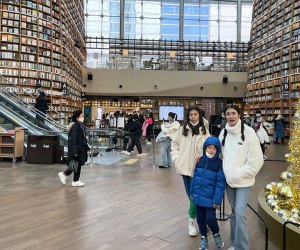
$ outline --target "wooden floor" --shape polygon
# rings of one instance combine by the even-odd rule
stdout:
[[[103,154],[103,164],[86,165],[83,169],[81,180],[87,184],[84,188],[77,188],[71,187],[71,178],[66,186],[61,185],[57,173],[65,169],[65,165],[33,165],[20,162],[14,168],[9,161],[0,162],[0,249],[11,250],[25,249],[30,250],[50,249],[79,250],[109,249],[136,250],[149,249],[153,250],[162,249],[195,250],[199,245],[199,237],[192,238],[188,236],[187,227],[188,218],[187,213],[188,202],[181,177],[176,174],[174,168],[162,169],[153,166],[153,159],[152,146],[144,145],[144,151],[149,153],[143,158],[125,156],[116,151]],[[252,190],[249,204],[257,210],[257,194],[268,183],[278,179],[280,173],[286,169],[287,163],[283,161],[288,146],[282,145],[270,145],[267,150],[270,160],[266,161]],[[259,229],[257,217],[248,208],[248,226],[251,250],[264,250],[264,233]],[[225,242],[225,250],[229,247],[230,228],[229,220],[219,222],[222,237]],[[161,163],[160,148],[155,148],[156,164]],[[209,249],[215,249],[211,234],[209,236]],[[130,159],[139,159],[131,164],[123,164]],[[270,241],[268,249],[277,250]],[[93,161],[101,163],[101,157]],[[226,201],[226,210],[229,214],[229,207]],[[110,158],[112,163],[107,163]]]

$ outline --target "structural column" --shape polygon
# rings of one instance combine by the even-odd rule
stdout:
[[[120,39],[124,39],[124,20],[125,4],[125,0],[120,0],[120,33],[119,37]]]
[[[242,15],[241,17],[242,11],[242,2],[243,1],[239,0],[237,2],[237,42],[241,42],[241,31]]]
[[[183,41],[184,40],[183,37],[184,39],[183,35],[184,21],[184,0],[180,0],[180,4],[179,19],[179,41]]]

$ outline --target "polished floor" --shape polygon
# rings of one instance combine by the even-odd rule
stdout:
[[[17,250],[21,249],[32,250],[62,249],[67,250],[119,250],[167,249],[190,250],[198,249],[200,236],[192,238],[187,235],[187,210],[188,202],[184,189],[181,177],[176,174],[174,168],[161,169],[156,166],[161,162],[160,145],[148,145],[143,145],[146,156],[139,158],[134,154],[130,156],[121,155],[120,151],[102,152],[100,157],[95,157],[83,168],[81,179],[86,185],[82,188],[71,187],[71,177],[65,187],[60,182],[56,173],[65,169],[65,165],[58,164],[50,165],[28,164],[24,162],[19,162],[14,166],[8,161],[0,161],[0,249],[11,250]],[[287,145],[269,145],[266,152],[269,157],[257,177],[256,183],[251,192],[249,203],[253,208],[257,210],[257,194],[268,183],[278,179],[280,173],[286,169],[287,164],[283,159],[288,150]],[[248,227],[251,250],[264,250],[264,233],[260,229],[256,215],[248,208]],[[229,247],[230,228],[228,220],[219,222],[222,237],[225,242],[224,250]],[[208,249],[215,249],[213,240],[210,233]],[[269,249],[274,250],[278,249],[269,241]],[[225,209],[228,214],[230,210],[226,200]]]

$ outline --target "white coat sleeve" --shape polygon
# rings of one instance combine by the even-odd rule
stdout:
[[[175,133],[175,135],[171,142],[171,157],[174,164],[176,165],[176,162],[179,156],[180,152],[180,137],[181,129],[178,129]]]
[[[253,129],[253,132],[249,133],[250,138],[248,139],[249,145],[247,155],[247,159],[245,163],[241,168],[242,173],[241,174],[243,177],[248,178],[255,177],[263,165],[264,164],[263,155],[260,144],[260,142]]]

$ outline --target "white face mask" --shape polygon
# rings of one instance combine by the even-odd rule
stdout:
[[[84,122],[84,118],[82,117],[81,116],[78,120],[83,123]]]
[[[211,158],[215,155],[212,155],[207,152],[205,152],[205,153],[208,158]]]

